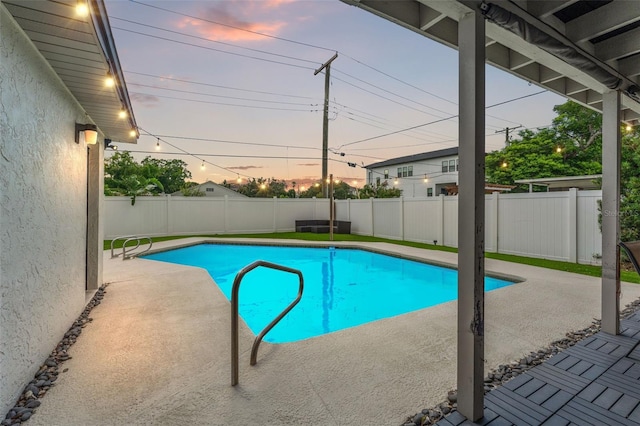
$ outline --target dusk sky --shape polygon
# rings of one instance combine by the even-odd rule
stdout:
[[[457,146],[458,120],[453,118],[432,124],[428,123],[457,115],[458,82],[457,51],[369,13],[336,0],[299,0],[149,1],[106,1],[110,21],[141,136],[137,145],[118,144],[120,150],[142,151],[134,154],[139,161],[146,156],[183,159],[197,182],[260,178],[312,181],[321,179],[322,117],[325,74],[314,75],[314,70],[338,52],[331,71],[329,138],[329,173],[360,187],[365,177],[364,165],[400,156]],[[554,115],[552,108],[565,100],[536,86],[487,66],[487,106],[529,95],[535,95],[487,109],[487,152],[504,147],[504,133],[495,132],[508,127],[536,128],[549,125]],[[356,163],[358,167],[349,167],[346,162]]]

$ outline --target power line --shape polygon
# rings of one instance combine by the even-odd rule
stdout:
[[[308,70],[313,70],[312,67],[303,66],[264,58],[227,51],[210,47],[203,46],[193,43],[185,42],[150,34],[113,26],[110,28],[114,29],[139,35],[152,38],[179,44],[217,52],[231,55],[275,64],[298,68]]]
[[[297,98],[306,99],[318,99],[313,97],[287,94],[270,92],[246,89],[201,82],[191,80],[181,79],[172,77],[156,75],[152,74],[137,72],[126,70],[125,69],[125,73],[155,78],[165,80],[175,81],[185,83],[225,89],[239,91],[262,94],[278,96]]]
[[[147,96],[152,96],[160,98],[170,99],[177,100],[200,103],[216,105],[230,106],[237,107],[270,110],[285,111],[306,112],[317,112],[317,109],[304,109],[282,108],[268,107],[264,106],[244,105],[226,103],[183,98],[162,95],[152,94],[140,92],[130,92],[131,94],[135,94]]]
[[[181,93],[192,94],[203,96],[214,97],[237,100],[246,101],[267,103],[282,104],[286,105],[309,106],[318,106],[317,104],[313,104],[294,102],[275,101],[246,98],[212,94],[191,91],[179,89],[173,89],[169,88],[150,85],[138,83],[128,83],[128,85],[150,88]]]
[[[211,20],[205,19],[200,17],[179,12],[153,5],[134,0],[129,0],[133,3],[160,10],[170,13],[218,25],[253,34],[299,45],[323,50],[335,52],[335,50],[307,43],[297,41],[280,37],[258,32]]]
[[[377,136],[371,137],[341,145],[338,149],[347,146],[364,142],[371,140],[380,138],[388,136],[406,131],[449,120],[458,117],[459,114],[433,121],[419,125]],[[501,102],[485,107],[487,109],[502,105],[519,100],[523,99],[543,93],[547,92],[547,90],[540,91]]]
[[[112,16],[109,18],[145,27],[174,34],[209,42],[220,44],[222,45],[264,54],[308,63],[312,64],[316,64],[316,62],[300,58],[290,56],[247,47],[221,41],[208,39],[208,38],[164,28],[130,20]]]

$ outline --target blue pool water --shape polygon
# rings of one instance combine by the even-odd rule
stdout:
[[[308,338],[452,301],[457,298],[457,271],[455,270],[356,249],[336,248],[316,248],[269,246],[203,244],[144,256],[149,259],[205,268],[229,300],[235,275],[244,267],[257,260],[263,260],[301,270],[304,278],[304,292],[301,301],[263,339],[272,343],[291,342]],[[286,307],[298,294],[298,275],[260,267],[248,273],[243,280],[240,289],[240,315],[251,330],[256,335]],[[485,290],[489,291],[513,284],[512,282],[485,277]]]

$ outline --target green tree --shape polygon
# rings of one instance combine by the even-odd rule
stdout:
[[[322,191],[322,186],[318,184],[317,185],[312,185],[307,189],[303,191],[300,192],[299,197],[300,198],[312,198],[314,197],[319,198],[323,198]]]
[[[132,197],[132,205],[134,205],[136,197],[142,195],[153,195],[165,192],[171,193],[181,190],[186,184],[185,179],[191,178],[191,174],[186,168],[186,163],[181,160],[160,160],[147,157],[139,165],[128,151],[119,151],[105,160],[104,195],[123,195]]]
[[[637,125],[634,130],[630,132],[623,131],[621,159],[621,190],[619,218],[620,218],[621,236],[621,241],[631,241],[640,240],[640,176],[638,176],[638,170],[640,170],[640,130]]]
[[[170,160],[147,157],[141,162],[143,176],[157,179],[162,185],[165,192],[170,194],[181,190],[184,186],[186,180],[192,177],[191,172],[187,170],[187,165],[184,161],[177,159]]]
[[[557,115],[550,127],[534,131],[526,130],[519,133],[520,138],[512,141],[503,149],[489,153],[485,158],[487,180],[492,183],[512,185],[516,179],[540,178],[596,174],[601,172],[601,155],[602,151],[601,128],[601,114],[590,110],[571,101],[553,108]]]

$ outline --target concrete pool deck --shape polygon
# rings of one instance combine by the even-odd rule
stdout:
[[[409,415],[443,401],[448,391],[456,387],[456,301],[299,342],[283,344],[261,343],[257,366],[249,367],[249,352],[254,336],[241,321],[240,330],[240,378],[237,387],[230,386],[230,304],[204,269],[140,259],[110,259],[110,253],[105,251],[104,282],[109,284],[103,302],[92,311],[93,322],[86,327],[69,353],[73,358],[60,366],[63,371],[28,424],[37,425],[201,424],[206,425],[358,425],[362,424],[399,425]],[[600,278],[487,259],[486,271],[522,277],[526,281],[485,294],[485,344],[486,370],[522,357],[564,336],[567,331],[581,329],[600,316]],[[457,254],[425,250],[382,243],[338,243],[334,246],[368,247],[455,266]],[[640,285],[622,283],[622,306],[640,297]],[[154,244],[154,248],[167,248],[205,240],[193,238]],[[308,241],[277,241],[273,243],[315,245]],[[224,240],[220,242],[239,241],[262,244],[267,240]]]

